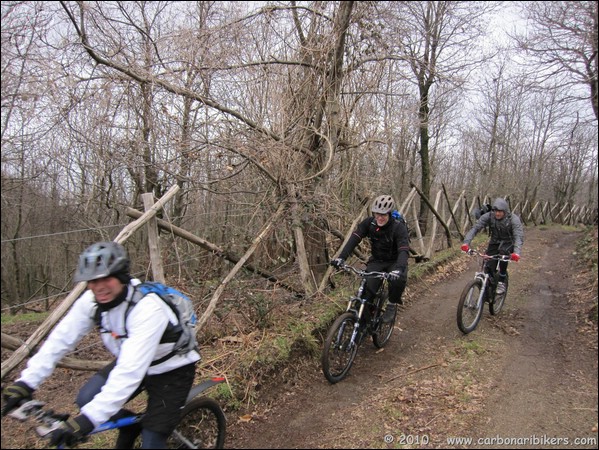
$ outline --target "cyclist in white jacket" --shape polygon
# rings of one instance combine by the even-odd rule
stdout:
[[[148,394],[147,412],[140,424],[121,429],[115,448],[130,448],[138,434],[142,434],[142,448],[166,448],[166,440],[178,423],[181,410],[194,380],[196,363],[201,359],[196,349],[184,354],[170,354],[175,342],[166,337],[170,328],[177,324],[177,317],[168,305],[155,294],[148,294],[125,314],[138,280],[131,277],[129,271],[130,261],[124,248],[115,242],[99,242],[89,247],[81,254],[77,271],[74,277],[75,282],[87,281],[89,287],[74,304],[70,311],[56,326],[42,347],[30,360],[18,379],[4,390],[4,415],[23,402],[32,398],[32,394],[53,371],[57,363],[69,352],[73,350],[81,339],[95,328],[99,327],[104,345],[117,359],[96,373],[79,391],[76,402],[80,409],[80,415],[69,419],[62,428],[54,431],[50,443],[54,445],[73,445],[102,423],[125,413],[124,404],[145,389]]]

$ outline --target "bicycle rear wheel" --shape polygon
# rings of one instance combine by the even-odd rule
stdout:
[[[329,382],[333,384],[338,382],[347,376],[356,355],[358,348],[358,342],[351,343],[351,338],[357,318],[355,314],[351,312],[345,312],[337,318],[330,328],[325,341],[321,360],[323,373]]]
[[[175,430],[167,440],[167,448],[177,449],[198,448],[208,448],[219,449],[224,447],[226,428],[226,419],[224,413],[218,403],[212,399],[205,397],[198,397],[186,404],[181,414],[181,419]]]
[[[482,288],[482,281],[477,279],[468,282],[461,295],[457,310],[457,323],[459,328],[464,334],[468,334],[476,328],[482,316],[484,303],[483,301],[478,302]]]
[[[385,313],[384,309],[388,306],[388,293],[386,292],[381,294],[382,298],[380,302],[381,307],[379,310],[378,317],[373,318],[373,321],[377,322],[375,330],[372,336],[373,344],[378,348],[384,347],[389,340],[393,332],[397,314],[397,308],[391,321],[383,321],[382,317]]]

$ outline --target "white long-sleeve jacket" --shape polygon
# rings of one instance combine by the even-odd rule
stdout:
[[[126,319],[127,325],[125,330],[125,312],[134,290],[133,286],[141,282],[134,278],[128,286],[127,300],[102,314],[102,327],[112,332],[102,333],[102,339],[107,349],[117,357],[117,362],[101,392],[96,395],[92,401],[82,407],[81,412],[96,426],[106,421],[123,407],[125,403],[140,384],[145,376],[164,373],[200,360],[199,352],[193,351],[183,355],[174,355],[162,363],[151,366],[152,362],[170,353],[174,343],[159,343],[169,321],[176,326],[178,322],[176,316],[169,306],[155,294],[149,294],[140,300],[129,312]],[[96,327],[94,316],[97,305],[92,290],[87,290],[74,304],[68,313],[56,326],[40,349],[29,361],[19,380],[24,382],[33,389],[37,389],[43,381],[51,375],[57,363],[68,353],[73,350],[81,339]],[[126,339],[117,337],[127,335]]]

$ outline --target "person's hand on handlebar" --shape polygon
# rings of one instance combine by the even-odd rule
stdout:
[[[510,257],[511,260],[515,262],[518,262],[520,259],[520,255],[519,255],[516,253],[512,253]]]
[[[32,399],[32,395],[34,390],[25,383],[21,381],[17,381],[14,383],[6,387],[3,392],[3,397],[5,404],[4,408],[2,410],[2,416],[4,416],[23,403]]]
[[[338,269],[342,268],[345,264],[345,260],[342,258],[337,258],[329,262],[331,263],[329,264]]]
[[[396,269],[398,270],[394,270],[389,273],[389,279],[392,281],[396,281],[401,279],[405,277],[405,269]]]
[[[82,414],[76,417],[68,419],[61,427],[51,432],[50,439],[50,445],[55,446],[66,446],[71,447],[84,440],[89,433],[94,430],[94,424],[84,415]]]

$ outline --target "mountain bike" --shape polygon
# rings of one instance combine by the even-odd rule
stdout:
[[[495,315],[499,313],[503,307],[507,295],[509,276],[506,274],[505,280],[501,280],[505,283],[505,289],[503,293],[497,295],[496,291],[499,274],[499,263],[503,261],[510,261],[510,255],[494,255],[492,256],[480,253],[475,250],[470,249],[466,254],[481,257],[481,271],[475,272],[475,277],[465,287],[460,298],[457,309],[457,323],[460,330],[465,334],[472,332],[477,326],[482,316],[485,302],[489,304],[489,311],[491,315]],[[493,259],[496,263],[492,273],[485,273],[485,262]]]
[[[226,430],[226,418],[219,404],[214,400],[206,396],[196,397],[209,388],[223,382],[225,378],[211,378],[195,386],[191,389],[181,413],[181,417],[177,426],[167,441],[167,448],[187,449],[208,448],[223,448]],[[37,434],[41,437],[50,437],[50,433],[61,426],[68,418],[69,414],[59,414],[50,409],[45,409],[43,401],[31,400],[24,403],[7,415],[23,422],[31,418],[42,424],[36,427]],[[136,424],[142,420],[143,413],[134,413],[123,417],[103,423],[89,434],[95,434]]]
[[[391,337],[395,323],[397,310],[393,316],[392,320],[384,321],[383,316],[388,303],[388,287],[389,273],[383,272],[367,272],[344,264],[340,269],[348,272],[352,272],[362,278],[359,288],[355,296],[350,298],[346,309],[334,322],[329,329],[325,342],[321,360],[323,373],[329,382],[333,384],[339,382],[347,376],[356,356],[358,349],[365,337],[372,336],[373,343],[378,348],[384,347]],[[373,299],[369,301],[362,298],[367,278],[382,278],[381,285]]]

